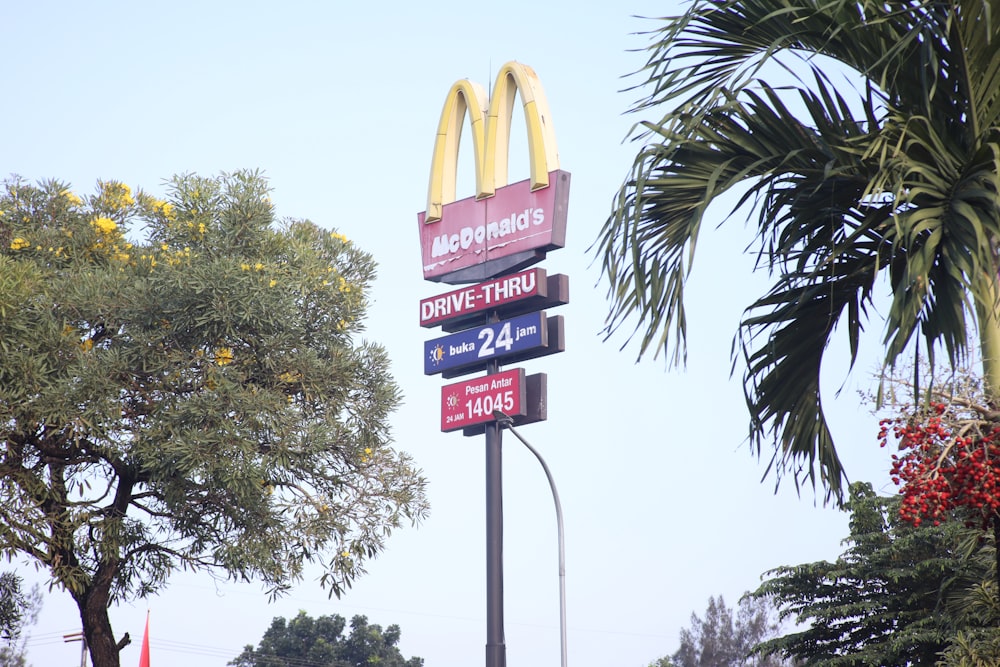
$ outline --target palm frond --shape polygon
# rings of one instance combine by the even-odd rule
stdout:
[[[990,0],[917,0],[890,4],[851,0],[701,0],[654,32],[641,88],[647,93],[632,110],[669,109],[659,122],[643,122],[636,137],[644,142],[593,249],[602,257],[611,303],[606,335],[635,323],[627,340],[639,339],[639,354],[667,352],[673,363],[683,363],[685,351],[684,287],[701,227],[711,203],[738,186],[745,188],[732,212],[750,206],[756,209],[758,266],[775,276],[771,290],[748,307],[734,346],[746,360],[745,391],[751,415],[750,436],[757,452],[773,439],[772,470],[792,472],[795,482],[821,480],[829,495],[842,500],[844,472],[823,413],[819,382],[823,353],[839,324],[847,331],[853,362],[880,271],[887,270],[892,295],[884,341],[889,364],[919,335],[931,354],[941,345],[953,364],[962,361],[974,317],[997,312],[997,259],[1000,234],[1000,24]],[[822,56],[857,72],[864,82],[856,100],[849,101],[834,87]],[[773,87],[764,81],[776,65],[793,75],[791,86]]]

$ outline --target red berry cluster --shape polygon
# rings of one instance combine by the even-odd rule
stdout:
[[[927,520],[938,526],[955,509],[966,509],[972,516],[981,518],[985,527],[1000,511],[1000,426],[992,426],[987,429],[976,429],[968,434],[955,434],[945,404],[932,403],[930,413],[922,423],[912,417],[880,420],[879,445],[885,447],[890,434],[896,439],[901,454],[892,456],[891,476],[903,496],[900,517],[916,526]]]

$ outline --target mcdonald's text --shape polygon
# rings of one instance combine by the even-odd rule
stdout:
[[[532,191],[529,179],[498,188],[493,196],[483,199],[471,197],[443,205],[440,221],[426,223],[426,212],[418,213],[424,279],[454,283],[488,279],[509,272],[510,266],[496,261],[518,254],[537,252],[530,255],[530,259],[515,268],[521,268],[544,258],[544,252],[564,247],[568,206],[570,174],[557,170],[550,175],[550,186]],[[475,267],[478,272],[469,280],[460,272]]]
[[[432,258],[436,258],[468,249],[474,241],[480,245],[485,240],[501,239],[517,232],[522,232],[528,229],[530,224],[537,226],[544,224],[545,220],[545,210],[529,208],[518,214],[513,213],[499,221],[494,221],[474,227],[463,227],[457,234],[444,234],[434,239],[431,254]]]

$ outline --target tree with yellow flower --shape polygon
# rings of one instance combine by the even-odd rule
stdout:
[[[210,178],[188,175],[173,178],[164,201],[115,181],[99,182],[95,195],[76,194],[59,181],[31,184],[16,178],[5,181],[0,192],[0,507],[0,555],[38,563],[78,604],[92,661],[97,667],[117,667],[122,643],[114,638],[107,606],[156,593],[178,566],[259,580],[275,596],[299,581],[308,562],[323,565],[323,584],[338,595],[384,547],[390,530],[420,520],[427,511],[424,480],[407,455],[391,446],[387,418],[400,399],[383,348],[362,338],[368,293],[376,268],[373,258],[340,235],[303,220],[276,220],[266,181],[256,173],[243,171]]]

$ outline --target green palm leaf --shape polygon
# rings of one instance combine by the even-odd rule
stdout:
[[[774,450],[771,469],[779,476],[791,471],[795,483],[821,481],[829,497],[842,500],[845,476],[824,415],[819,380],[823,354],[837,326],[848,333],[853,362],[875,290],[887,284],[877,278],[885,270],[892,298],[885,329],[886,361],[890,363],[919,335],[929,350],[942,346],[953,363],[962,359],[975,320],[988,358],[1000,359],[1000,328],[997,321],[997,251],[1000,234],[1000,131],[1000,37],[996,14],[988,0],[873,4],[831,0],[732,0],[695,3],[683,16],[668,18],[654,34],[637,111],[667,108],[659,122],[643,122],[637,138],[644,142],[594,247],[609,283],[608,336],[626,327],[638,341],[640,354],[665,352],[675,364],[685,360],[684,286],[709,204],[738,185],[744,193],[733,210],[756,210],[758,266],[774,276],[772,289],[748,306],[735,346],[746,362],[744,384],[750,416],[750,438],[758,454],[768,443]],[[848,99],[830,82],[828,58],[857,73],[863,83]],[[1000,388],[1000,363],[985,370],[989,385]],[[765,81],[776,71],[792,85],[772,86]]]

